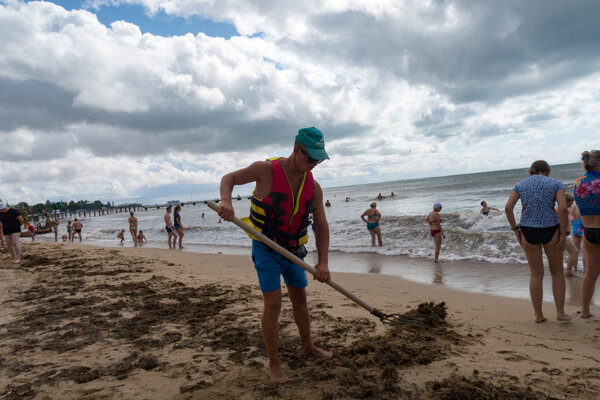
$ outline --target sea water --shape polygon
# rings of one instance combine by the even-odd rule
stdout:
[[[432,257],[433,243],[425,218],[432,208],[433,202],[441,202],[443,207],[441,214],[442,224],[446,237],[442,245],[441,258],[447,260],[469,260],[493,263],[526,263],[523,252],[511,231],[503,211],[507,198],[515,184],[528,176],[526,168],[510,170],[389,182],[369,183],[351,186],[324,188],[324,200],[329,200],[332,206],[324,208],[330,226],[331,250],[346,253],[377,253],[390,256],[401,255],[422,258]],[[203,203],[185,205],[180,213],[184,231],[184,245],[214,246],[237,253],[233,248],[250,247],[251,241],[243,231],[232,223],[220,222],[218,215]],[[84,238],[99,242],[115,242],[117,233],[123,228],[126,232],[126,240],[131,243],[127,220],[129,212],[82,219]],[[137,211],[138,225],[151,244],[166,244],[164,217],[165,210],[150,207],[147,211]],[[384,246],[372,247],[370,235],[360,217],[372,201],[377,202],[377,209],[383,214],[380,223]],[[575,179],[582,174],[581,164],[553,166],[551,177],[562,181],[570,192]],[[238,217],[249,215],[250,201],[246,198],[232,201]],[[503,210],[490,212],[489,217],[481,217],[480,202],[484,200],[491,206]],[[312,238],[307,245],[309,251],[316,250]],[[518,221],[520,217],[520,202],[514,210]],[[385,198],[377,200],[379,192]]]
[[[377,273],[397,276],[418,282],[438,284],[454,289],[520,298],[529,298],[529,271],[524,254],[510,229],[503,211],[491,212],[489,217],[481,217],[479,204],[484,200],[491,206],[502,210],[512,189],[517,182],[528,177],[527,168],[470,174],[324,188],[324,201],[329,200],[332,206],[324,208],[330,227],[330,246],[329,267],[334,272]],[[183,243],[187,251],[250,255],[251,239],[235,224],[222,221],[205,203],[184,205],[180,213],[184,231]],[[121,229],[125,229],[125,246],[132,246],[132,240],[128,230],[128,211],[83,219],[83,239],[90,244],[116,246],[120,241],[115,237]],[[150,207],[145,211],[136,212],[139,229],[143,230],[150,247],[167,248],[163,208]],[[441,219],[446,238],[443,243],[440,257],[441,263],[433,263],[433,242],[425,219],[435,202],[442,202]],[[373,200],[382,215],[380,222],[384,245],[373,247],[365,223],[359,218]],[[583,172],[580,164],[553,166],[551,176],[563,182],[568,193],[572,191],[573,183]],[[567,305],[579,306],[581,275],[567,280]],[[251,203],[246,197],[232,202],[239,218],[248,215]],[[316,260],[314,238],[310,227],[307,262],[314,264]],[[544,279],[544,300],[552,301],[550,277],[547,273]],[[520,217],[520,202],[515,208],[517,222]],[[63,219],[59,228],[60,234],[64,233],[66,224]],[[598,289],[592,303],[600,304]],[[377,200],[379,192],[385,198]]]

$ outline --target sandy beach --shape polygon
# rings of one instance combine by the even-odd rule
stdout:
[[[596,399],[600,397],[600,318],[579,319],[576,306],[567,305],[567,312],[574,316],[572,323],[555,321],[553,303],[543,304],[548,322],[535,325],[530,301],[452,290],[438,285],[417,283],[382,274],[333,273],[333,279],[372,305],[387,313],[405,313],[421,322],[390,328],[328,286],[311,280],[307,290],[315,343],[335,353],[331,360],[319,361],[301,355],[299,339],[285,292],[281,318],[280,353],[291,382],[279,386],[270,383],[260,328],[262,301],[250,256],[191,253],[148,248],[112,248],[60,243],[24,243],[24,261],[16,267],[4,251],[0,255],[0,398],[7,399],[347,399],[364,398],[387,399]]]

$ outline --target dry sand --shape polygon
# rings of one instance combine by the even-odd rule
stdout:
[[[581,320],[573,307],[566,310],[575,316],[572,322],[556,322],[552,304],[543,304],[548,322],[534,325],[530,301],[455,291],[431,285],[416,284],[391,276],[334,273],[334,280],[383,312],[406,312],[424,322],[389,328],[328,286],[311,280],[307,290],[316,344],[335,353],[333,359],[321,362],[301,355],[298,336],[285,292],[281,318],[281,356],[292,382],[278,386],[270,383],[260,328],[262,300],[249,256],[209,255],[145,248],[107,248],[61,243],[25,243],[23,262],[14,267],[6,253],[0,253],[0,399],[256,399],[269,398],[302,399],[600,399],[600,320]]]

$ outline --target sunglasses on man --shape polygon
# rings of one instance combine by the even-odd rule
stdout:
[[[303,153],[306,158],[308,163],[311,164],[315,164],[313,163],[320,164],[323,160],[324,159],[319,160],[312,158],[308,152],[304,149],[302,147],[298,147],[302,153]]]

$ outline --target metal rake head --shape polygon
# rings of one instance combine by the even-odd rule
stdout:
[[[419,324],[426,322],[425,320],[420,318],[409,317],[402,314],[396,314],[385,314],[379,318],[383,324],[394,325]]]

